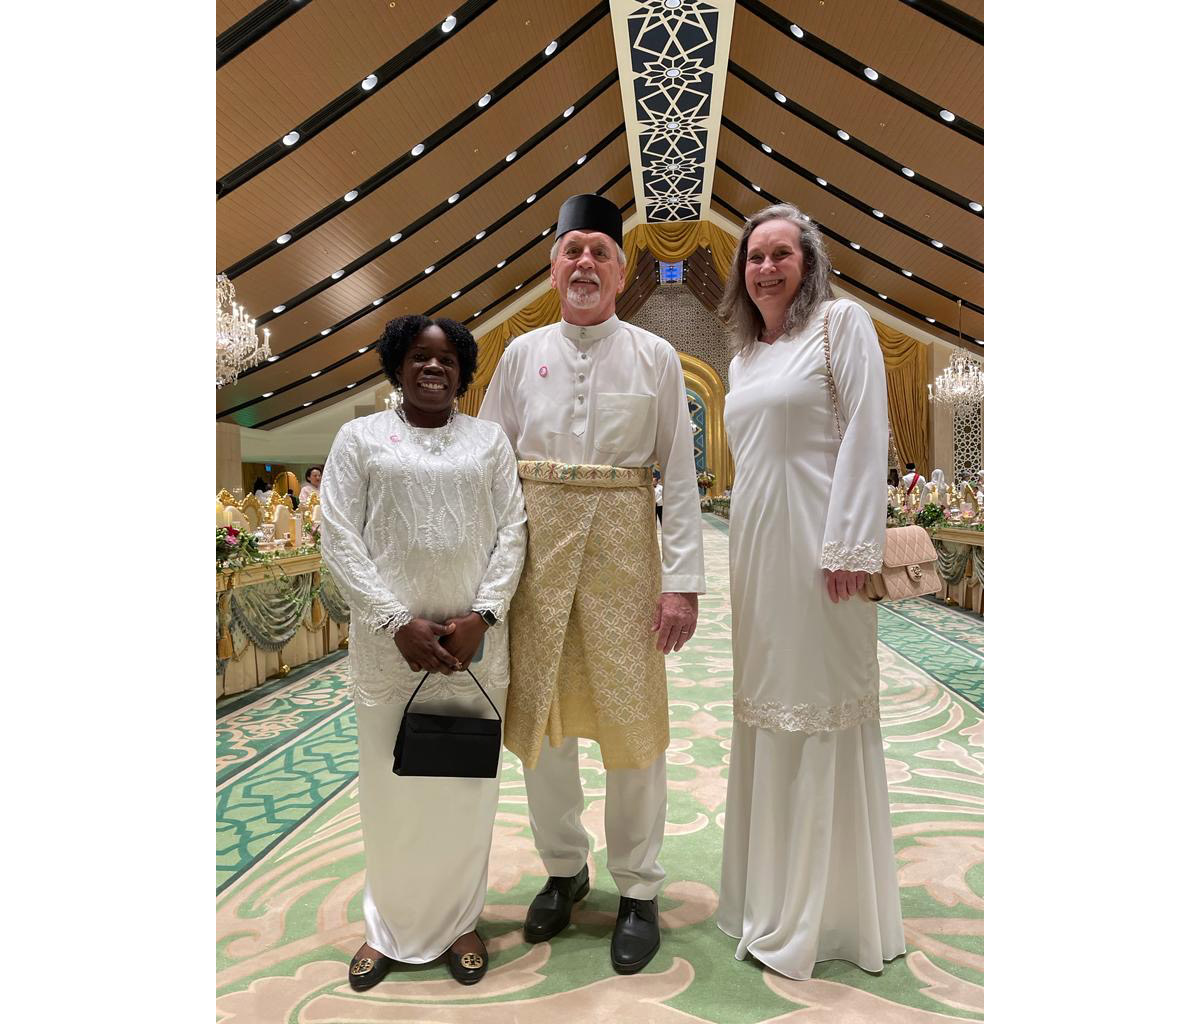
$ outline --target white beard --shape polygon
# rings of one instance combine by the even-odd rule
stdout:
[[[576,285],[568,287],[568,300],[574,307],[585,310],[590,309],[599,303],[601,297],[599,288],[593,288],[589,290],[583,286]]]

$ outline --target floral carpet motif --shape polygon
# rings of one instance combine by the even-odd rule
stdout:
[[[520,936],[525,909],[545,877],[531,840],[521,766],[506,752],[481,931],[488,945],[492,965],[483,983],[467,989],[450,980],[444,964],[398,968],[369,993],[353,993],[346,981],[347,960],[362,941],[363,849],[357,799],[355,722],[342,661],[218,717],[217,1021],[221,1024],[348,1024],[373,1021],[494,1022],[608,1021],[832,1024],[856,1021],[914,1024],[983,1019],[983,744],[982,619],[918,599],[880,611],[881,704],[895,845],[908,952],[874,976],[840,960],[819,964],[811,981],[795,982],[733,958],[735,943],[715,927],[730,728],[732,668],[726,533],[706,521],[704,536],[709,586],[695,639],[668,662],[672,743],[668,752],[669,808],[662,859],[669,880],[660,898],[664,944],[652,964],[638,976],[614,976],[608,958],[608,940],[619,897],[605,866],[603,771],[594,745],[581,741],[586,826],[593,837],[592,892],[574,913],[572,926],[550,943],[529,947]]]

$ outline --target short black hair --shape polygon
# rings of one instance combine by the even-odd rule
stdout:
[[[461,396],[466,392],[473,379],[477,364],[478,346],[471,332],[462,324],[448,318],[439,318],[435,320],[421,314],[411,314],[389,320],[377,342],[380,360],[386,376],[394,387],[400,388],[400,370],[407,352],[414,340],[432,325],[441,329],[458,353],[460,377],[456,395]]]
[[[323,471],[323,465],[310,466],[305,472],[304,476],[305,482],[310,482],[310,478],[313,471]]]
[[[906,471],[915,471],[916,468],[915,463],[910,462],[906,464]]]

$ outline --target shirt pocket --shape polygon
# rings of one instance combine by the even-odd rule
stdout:
[[[595,449],[611,452],[626,452],[643,448],[648,424],[654,409],[654,400],[652,396],[641,394],[608,393],[597,395],[595,408],[596,418],[593,440]]]

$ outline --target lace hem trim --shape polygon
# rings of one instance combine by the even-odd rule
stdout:
[[[370,631],[391,636],[400,628],[412,621],[414,617],[408,609],[399,604],[383,606],[372,612],[365,624]]]
[[[852,727],[868,721],[876,721],[880,718],[879,695],[875,693],[831,707],[806,704],[788,706],[777,702],[756,703],[740,696],[734,696],[734,715],[739,722],[756,727],[788,732],[816,733],[836,731]]]
[[[874,542],[865,542],[856,545],[852,548],[840,542],[826,542],[822,550],[821,568],[833,571],[837,570],[862,571],[873,573],[882,569],[883,555],[880,545]]]

